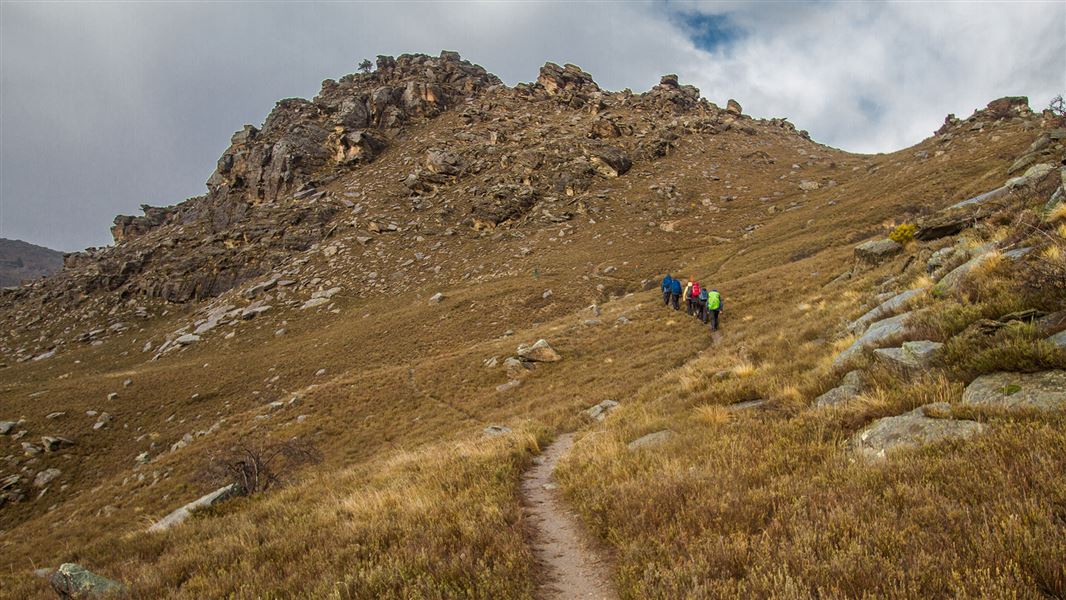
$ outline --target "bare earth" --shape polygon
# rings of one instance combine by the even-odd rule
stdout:
[[[585,541],[580,525],[555,488],[553,474],[557,462],[569,449],[573,442],[573,433],[560,435],[536,460],[533,467],[523,476],[522,491],[526,514],[535,529],[533,551],[547,576],[540,586],[538,597],[545,599],[618,599],[613,586],[607,564]]]

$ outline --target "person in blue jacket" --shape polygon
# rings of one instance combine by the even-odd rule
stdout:
[[[668,274],[662,279],[661,289],[663,296],[664,306],[668,306],[670,303],[672,283],[673,281],[672,275]]]
[[[682,292],[682,284],[680,279],[674,278],[671,283],[671,302],[675,311],[680,310],[680,304],[679,304]]]

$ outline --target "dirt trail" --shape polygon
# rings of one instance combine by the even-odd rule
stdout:
[[[547,577],[538,588],[538,598],[546,600],[583,598],[581,599],[614,600],[619,597],[613,587],[607,563],[587,544],[578,520],[568,508],[554,485],[553,472],[558,461],[569,449],[573,442],[573,434],[562,434],[535,459],[535,465],[525,473],[522,484],[522,493],[526,515],[535,528],[533,550]]]

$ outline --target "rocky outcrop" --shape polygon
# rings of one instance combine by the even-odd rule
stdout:
[[[594,81],[591,75],[575,65],[567,64],[562,67],[554,63],[548,62],[540,69],[536,83],[550,96],[558,96],[581,97],[578,95],[601,91],[599,87]]]
[[[141,208],[144,214],[143,216],[130,216],[120,215],[115,217],[111,232],[116,244],[140,237],[168,222],[177,211],[176,207],[153,207],[142,203]]]
[[[1057,370],[1028,374],[1003,372],[980,376],[968,385],[963,395],[962,404],[1008,409],[1066,410],[1066,371]]]

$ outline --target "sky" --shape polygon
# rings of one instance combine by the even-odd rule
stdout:
[[[721,107],[733,97],[755,118],[786,117],[819,142],[854,152],[889,152],[909,146],[930,135],[950,112],[964,118],[994,98],[1026,94],[1037,111],[1066,89],[1066,2],[671,2],[441,2],[365,3],[199,2],[107,3],[81,2],[23,3],[0,1],[0,235],[67,251],[111,243],[109,227],[116,214],[139,214],[140,204],[169,205],[206,192],[205,184],[232,133],[248,122],[259,126],[279,98],[315,96],[323,80],[354,72],[362,58],[449,49],[495,73],[508,84],[533,81],[544,61],[579,64],[605,89],[645,91],[663,74],[674,73]]]

